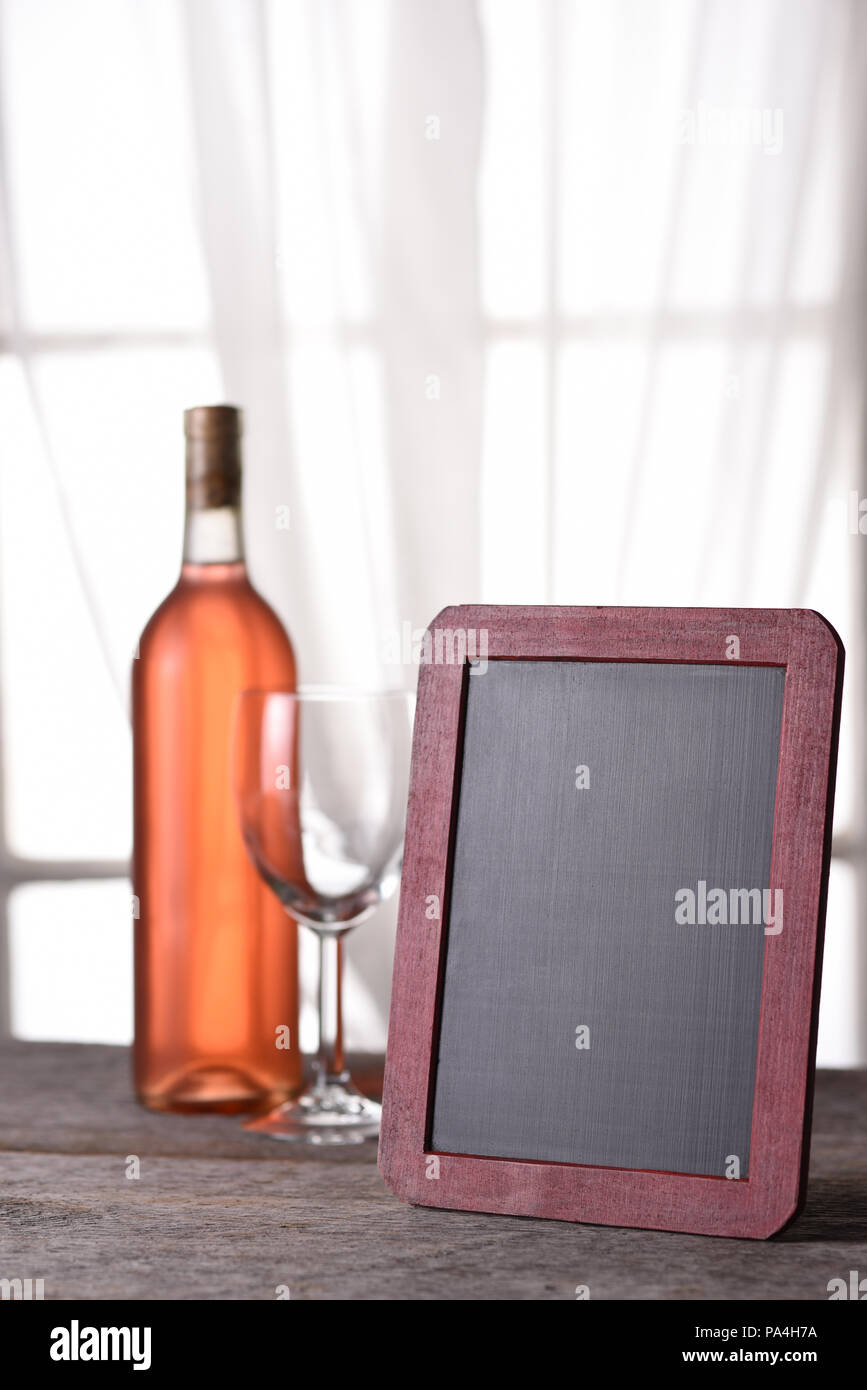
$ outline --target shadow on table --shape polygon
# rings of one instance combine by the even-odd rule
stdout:
[[[867,1240],[867,1177],[863,1174],[848,1174],[833,1178],[818,1177],[809,1181],[805,1207],[800,1217],[776,1238],[780,1241],[794,1243],[833,1241],[844,1243]]]

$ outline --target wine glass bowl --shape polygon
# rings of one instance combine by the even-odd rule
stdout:
[[[243,839],[252,862],[290,915],[317,934],[320,948],[319,1047],[312,1080],[299,1096],[266,1116],[248,1122],[247,1128],[281,1138],[317,1143],[357,1142],[378,1133],[380,1109],[353,1086],[344,1064],[341,1013],[342,937],[393,893],[399,881],[408,783],[413,696],[401,691],[374,693],[319,689],[299,691],[246,690],[238,697],[233,738],[232,777]]]

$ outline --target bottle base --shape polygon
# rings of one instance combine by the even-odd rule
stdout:
[[[260,1113],[284,1102],[293,1095],[298,1087],[284,1086],[264,1091],[251,1077],[240,1070],[228,1067],[208,1067],[185,1073],[170,1085],[153,1092],[137,1087],[137,1098],[142,1105],[154,1111],[186,1114],[207,1113],[235,1114]]]

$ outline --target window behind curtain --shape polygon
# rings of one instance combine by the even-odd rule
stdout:
[[[859,381],[856,337],[864,126],[854,102],[864,80],[864,20],[850,3],[573,3],[569,0],[486,0],[477,7],[484,53],[484,135],[478,181],[479,273],[466,323],[481,317],[481,344],[453,340],[452,351],[482,352],[484,367],[480,516],[458,519],[480,553],[480,592],[453,597],[500,602],[800,605],[820,608],[857,651],[862,619],[858,593],[863,537],[850,535],[847,506],[859,483]],[[0,289],[0,630],[5,855],[0,886],[8,906],[13,1031],[24,1037],[127,1041],[131,1030],[130,804],[127,675],[138,631],[177,573],[182,517],[179,423],[184,406],[222,396],[191,119],[191,73],[182,6],[174,0],[1,0],[4,223],[10,238]],[[378,224],[389,180],[386,99],[391,75],[410,57],[393,48],[390,5],[286,2],[263,7],[272,125],[273,217],[288,371],[285,385],[309,511],[327,522],[328,545],[314,546],[311,592],[333,583],[351,599],[325,619],[335,654],[368,614],[388,627],[389,537],[401,535],[401,499],[387,491],[385,411]],[[862,706],[859,662],[850,659],[838,787],[838,856],[832,872],[820,1060],[848,1065],[858,1060],[859,963],[856,942],[863,809],[855,770]],[[426,195],[425,159],[450,159],[472,97],[442,75],[442,105],[420,129],[417,180],[396,192],[448,257],[451,212]],[[281,540],[261,517],[273,500],[253,470],[247,500],[263,588],[281,606]],[[378,1046],[384,1035],[387,961],[367,995],[357,979],[356,1040]],[[407,489],[426,486],[409,457],[391,461]],[[214,9],[216,44],[239,12],[229,1]],[[231,91],[242,140],[248,90]],[[368,552],[358,545],[362,507],[369,508]]]

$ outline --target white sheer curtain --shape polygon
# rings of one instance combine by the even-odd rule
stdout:
[[[1,0],[0,502],[6,841],[15,1029],[28,1036],[125,1036],[124,988],[116,1012],[99,1016],[99,968],[91,1001],[66,999],[51,962],[101,961],[110,980],[127,980],[128,734],[120,691],[141,622],[172,581],[180,542],[179,410],[198,399],[237,399],[248,412],[247,545],[255,578],[290,626],[306,680],[411,683],[415,670],[394,660],[405,633],[451,601],[802,604],[821,608],[850,652],[821,1046],[826,1063],[865,1060],[862,574],[867,539],[849,533],[850,493],[867,495],[862,439],[867,16],[856,0]],[[352,946],[352,1031],[357,1042],[381,1043],[393,912],[361,929]]]

